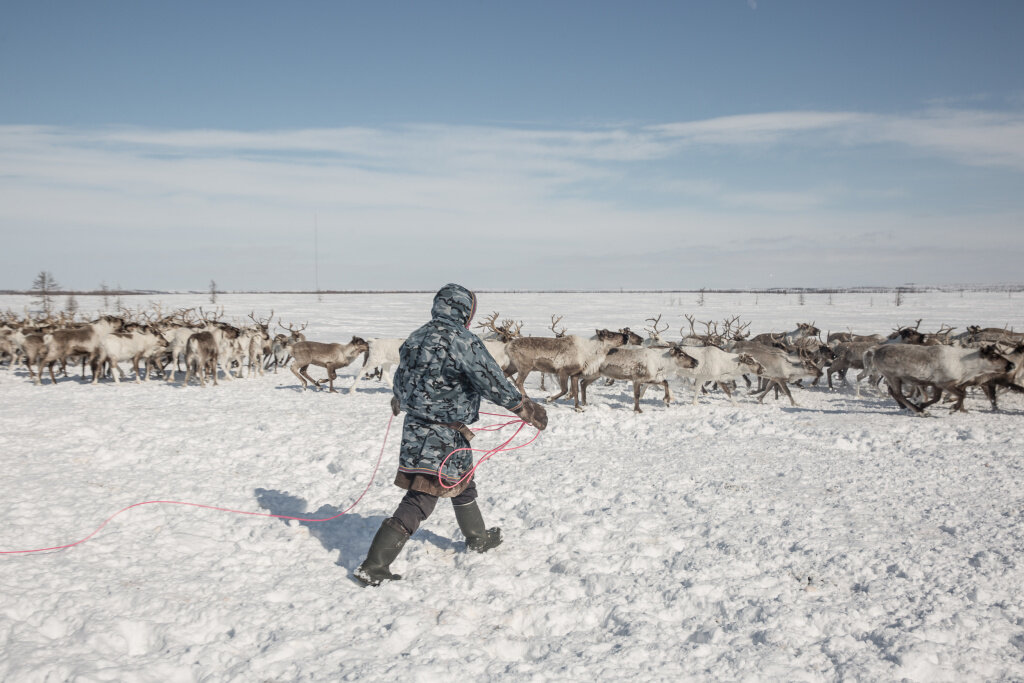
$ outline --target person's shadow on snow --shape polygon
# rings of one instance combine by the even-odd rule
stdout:
[[[337,564],[351,571],[358,567],[373,537],[384,518],[380,516],[371,516],[365,517],[354,511],[323,522],[300,521],[297,523],[308,528],[311,536],[317,539],[328,552],[339,551]],[[313,519],[326,519],[339,514],[344,509],[329,505],[323,505],[314,511],[308,511],[306,499],[292,495],[285,491],[270,490],[257,488],[254,493],[259,506],[272,514]],[[288,524],[290,520],[280,519],[282,523]]]
[[[385,517],[378,515],[365,517],[353,511],[325,522],[299,521],[300,525],[308,527],[310,534],[329,552],[340,551],[336,564],[346,568],[350,573],[356,569],[364,558],[373,538]],[[331,505],[323,505],[315,511],[307,511],[307,500],[284,491],[256,488],[255,495],[258,505],[272,514],[313,519],[326,519],[342,513],[342,509]],[[443,550],[447,550],[456,547],[453,541],[421,528],[414,537],[419,541],[430,543]],[[290,520],[280,519],[286,525]]]

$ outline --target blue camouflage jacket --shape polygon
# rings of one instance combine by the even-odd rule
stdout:
[[[439,467],[451,451],[469,446],[466,440],[456,429],[436,423],[472,423],[478,420],[481,397],[510,410],[517,408],[522,400],[521,394],[507,379],[478,336],[468,330],[476,307],[476,297],[467,289],[457,284],[447,284],[435,295],[431,312],[432,319],[409,336],[400,348],[400,363],[395,375],[393,391],[406,415],[403,429],[397,485],[446,497],[458,494],[469,483],[469,479],[456,489],[446,489],[438,485]],[[449,458],[440,474],[448,486],[456,482],[473,467],[473,459],[471,451],[460,451]]]

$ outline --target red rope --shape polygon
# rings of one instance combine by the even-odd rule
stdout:
[[[489,425],[478,429],[477,431],[496,431],[513,424],[519,423],[519,427],[509,439],[493,449],[475,449],[470,447],[455,449],[447,455],[438,468],[438,482],[444,489],[452,489],[458,486],[471,477],[482,464],[498,453],[512,451],[529,445],[539,437],[540,429],[529,441],[514,447],[506,448],[518,435],[527,424],[524,419],[516,418],[508,422]],[[461,451],[480,452],[485,453],[473,467],[454,484],[450,485],[445,484],[440,473],[449,459],[456,453]],[[491,413],[481,413],[479,414],[500,417],[509,417],[511,416]]]
[[[137,507],[158,504],[186,506],[250,516],[282,519],[313,523],[326,522],[345,515],[357,506],[368,491],[374,480],[382,460],[393,419],[393,415],[389,420],[379,456],[370,480],[358,498],[347,508],[338,514],[325,518],[317,519],[239,510],[195,503],[164,500],[153,500],[136,503],[117,511],[86,537],[72,543],[37,549],[0,551],[4,555],[33,553],[66,549],[82,544],[96,536],[109,522],[122,513]],[[463,450],[473,450],[486,451],[487,455],[465,476],[469,477],[484,462],[498,452],[515,450],[529,444],[536,439],[539,432],[527,443],[511,448],[505,448],[518,434],[526,423],[518,419],[509,422],[482,427],[477,431],[495,431],[517,422],[522,423],[513,436],[495,449],[457,449],[448,455],[442,465],[456,452]],[[495,415],[499,417],[511,417],[489,413],[481,413],[485,415]]]

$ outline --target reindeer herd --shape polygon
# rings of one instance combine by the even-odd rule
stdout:
[[[669,380],[680,380],[693,386],[693,405],[707,392],[720,389],[734,404],[740,381],[761,403],[771,391],[797,405],[790,387],[816,385],[824,378],[832,390],[834,376],[849,384],[848,371],[859,370],[854,382],[859,397],[862,380],[878,391],[882,384],[897,404],[918,415],[945,397],[961,412],[968,389],[978,387],[997,411],[999,395],[1006,391],[1024,392],[1024,334],[1007,329],[972,326],[959,335],[948,325],[933,333],[921,332],[920,324],[894,329],[891,334],[830,333],[825,340],[814,323],[801,323],[789,331],[749,335],[750,323],[741,323],[738,317],[702,323],[687,315],[688,329],[680,328],[680,340],[667,340],[660,315],[647,319],[646,338],[626,328],[596,330],[593,336],[569,335],[557,316],[551,316],[550,336],[523,336],[521,323],[508,318],[499,323],[497,311],[476,326],[490,354],[525,395],[528,376],[541,372],[540,390],[549,378],[557,381],[558,391],[546,399],[550,402],[569,395],[577,412],[587,405],[587,388],[598,380],[631,382],[635,412],[642,412],[640,403],[647,386],[661,385],[666,406],[674,399]],[[404,338],[352,338],[347,344],[307,341],[301,327],[278,320],[279,333],[271,337],[274,312],[265,318],[249,313],[250,325],[223,321],[223,310],[181,309],[165,316],[158,308],[149,312],[121,310],[121,315],[103,315],[88,323],[66,318],[36,319],[7,312],[0,320],[0,360],[13,368],[24,366],[35,384],[44,384],[44,368],[52,384],[57,384],[56,365],[64,377],[69,363],[81,361],[83,380],[89,371],[92,384],[109,375],[116,384],[127,376],[120,364],[129,362],[136,382],[157,377],[187,385],[194,379],[201,385],[241,377],[277,369],[286,362],[304,390],[310,384],[321,390],[324,380],[332,393],[337,372],[363,357],[362,367],[346,390],[352,393],[363,379],[377,377],[389,386]],[[307,372],[311,365],[326,369],[327,379],[316,380]]]
[[[0,362],[7,360],[11,369],[23,365],[35,384],[42,384],[47,370],[52,384],[58,383],[54,367],[58,364],[62,375],[68,377],[67,363],[81,361],[83,378],[89,370],[93,384],[109,374],[117,384],[126,376],[120,364],[130,361],[136,383],[155,376],[174,382],[177,373],[183,373],[182,384],[188,384],[194,376],[202,387],[208,378],[217,385],[217,369],[219,364],[224,379],[253,375],[287,362],[294,343],[304,340],[303,328],[278,322],[290,335],[278,334],[272,338],[269,331],[274,311],[264,320],[251,313],[252,325],[233,325],[223,321],[223,310],[208,313],[202,309],[182,309],[165,317],[158,308],[151,312],[122,310],[120,315],[102,315],[90,322],[79,322],[62,314],[58,317],[38,319],[20,318],[9,311],[0,318]]]

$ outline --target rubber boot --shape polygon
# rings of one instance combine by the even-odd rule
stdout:
[[[460,529],[466,538],[467,549],[477,552],[485,552],[499,545],[502,541],[500,528],[494,528],[486,529],[482,515],[475,500],[466,504],[453,506]]]
[[[363,563],[355,570],[354,575],[364,586],[378,586],[383,581],[400,580],[402,576],[391,573],[389,566],[396,558],[404,546],[410,535],[402,525],[393,518],[387,518],[381,525],[373,540]]]

